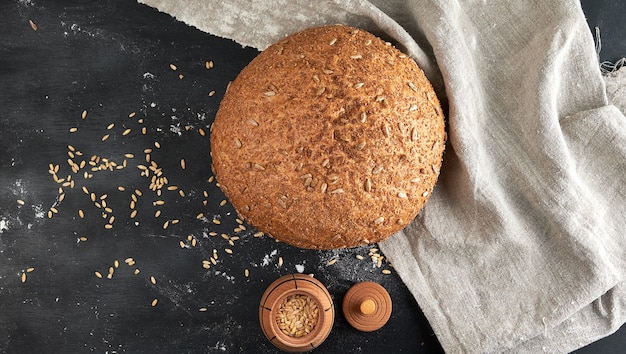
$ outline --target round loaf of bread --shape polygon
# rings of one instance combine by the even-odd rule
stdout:
[[[221,188],[240,216],[250,224],[280,241],[302,248],[327,249],[357,246],[380,241],[405,227],[420,211],[433,189],[439,174],[446,137],[442,109],[430,83],[413,60],[389,44],[366,31],[341,25],[309,28],[289,36],[270,46],[247,65],[229,87],[222,101],[211,130],[212,167]]]

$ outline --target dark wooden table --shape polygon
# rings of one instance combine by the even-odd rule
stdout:
[[[300,250],[258,235],[254,229],[240,222],[211,177],[208,130],[227,85],[258,51],[199,31],[132,0],[78,1],[13,0],[0,2],[0,227],[0,352],[15,353],[53,352],[66,353],[201,353],[210,352],[269,353],[278,352],[263,336],[258,321],[258,302],[265,288],[281,275],[298,272],[312,273],[327,286],[338,307],[335,325],[327,341],[315,351],[321,353],[351,352],[376,353],[386,350],[410,353],[435,353],[443,351],[418,306],[389,263],[375,261],[379,252],[369,247],[332,251]],[[394,309],[389,324],[374,333],[361,333],[350,327],[339,310],[343,294],[357,281],[378,281],[392,296]],[[626,339],[623,331],[579,352],[610,351]]]

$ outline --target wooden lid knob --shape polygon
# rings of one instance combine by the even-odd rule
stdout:
[[[392,310],[392,304],[391,299],[387,291],[380,285],[373,282],[360,282],[351,287],[347,292],[343,300],[342,307],[343,312],[346,319],[354,328],[364,332],[369,332],[377,330],[386,324],[390,317]]]
[[[376,305],[375,301],[369,298],[361,302],[361,303],[359,307],[361,313],[365,315],[369,315],[373,314],[376,310]]]
[[[283,276],[275,281],[267,288],[260,301],[259,318],[262,330],[269,341],[282,350],[290,352],[303,352],[312,350],[321,344],[328,336],[332,328],[335,312],[332,299],[326,287],[318,280],[310,276],[296,273]]]

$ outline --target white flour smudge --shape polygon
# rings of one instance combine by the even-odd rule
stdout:
[[[45,212],[42,205],[40,204],[36,204],[38,205],[32,205],[32,207],[35,212],[35,218],[38,219],[44,219],[45,215]]]
[[[222,341],[218,341],[215,345],[215,346],[210,349],[213,349],[222,351],[226,351],[227,349],[226,345]]]
[[[9,229],[9,224],[7,220],[3,216],[2,219],[0,221],[0,233],[1,235],[4,231]]]
[[[10,189],[11,189],[12,193],[18,196],[24,196],[27,192],[24,186],[24,184],[22,180],[21,179],[17,179],[13,184]]]
[[[232,275],[228,275],[227,273],[216,270],[214,273],[215,275],[224,277],[225,279],[234,284],[235,282],[235,277]]]
[[[31,7],[35,5],[35,2],[31,0],[19,0],[19,3],[23,6],[27,7]]]
[[[262,261],[261,265],[265,267],[266,266],[270,264],[274,259],[278,253],[278,250],[275,249],[270,252],[270,253],[265,255]]]
[[[305,268],[304,264],[297,264],[296,263],[295,268],[298,273],[303,273],[305,269]]]
[[[179,135],[177,136],[182,136],[182,130],[180,126],[180,123],[178,123],[175,125],[171,124],[170,127],[170,132]],[[174,117],[176,116],[171,116]]]

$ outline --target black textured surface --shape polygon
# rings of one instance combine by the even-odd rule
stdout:
[[[418,305],[395,273],[383,275],[381,269],[392,269],[384,261],[381,268],[374,267],[366,247],[349,250],[320,252],[296,249],[264,237],[255,237],[252,229],[234,231],[238,224],[231,205],[220,205],[225,197],[211,181],[208,130],[227,84],[258,52],[201,32],[131,0],[83,1],[10,0],[0,2],[0,108],[0,352],[197,353],[215,352],[264,353],[278,352],[263,336],[258,321],[258,302],[265,288],[276,278],[299,270],[313,274],[327,286],[337,305],[341,303],[343,294],[357,281],[377,281],[389,291],[395,308],[387,325],[374,333],[360,333],[349,326],[339,310],[329,338],[316,353],[356,352],[435,353],[442,351]],[[149,189],[150,180],[136,166],[147,165],[145,149],[152,149],[150,156],[170,182],[186,193],[164,188],[161,197]],[[626,337],[623,331],[579,352],[618,352]],[[127,167],[110,171],[92,171],[88,162],[93,155],[121,164],[127,159]],[[54,182],[48,164],[59,165],[59,179],[71,175],[75,186]],[[134,189],[143,191],[136,204],[137,217],[130,219],[130,204]],[[75,174],[67,162],[69,158],[86,165]],[[219,258],[206,270],[201,261],[210,259],[216,249]],[[100,208],[82,190],[83,185],[96,195]],[[608,51],[611,31],[604,30],[604,50]],[[84,155],[70,157],[68,144]],[[107,276],[116,259],[120,263],[109,280]],[[100,199],[104,194],[110,211],[105,211]],[[221,234],[239,237],[230,244]],[[137,263],[131,267],[124,262],[130,256]],[[51,207],[59,210],[50,219],[47,214]],[[112,229],[103,228],[115,216]],[[215,63],[212,69],[204,68],[207,61]],[[78,216],[78,209],[84,210],[85,219]],[[84,179],[85,171],[94,177]],[[183,157],[187,168],[180,168]],[[153,205],[161,199],[165,205]]]

